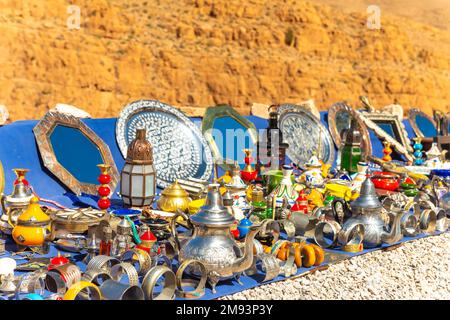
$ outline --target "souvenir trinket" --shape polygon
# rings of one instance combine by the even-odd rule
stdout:
[[[413,147],[414,151],[413,156],[414,156],[414,160],[413,164],[417,166],[419,166],[423,164],[424,163],[423,156],[423,151],[422,153],[423,146],[421,142],[422,139],[419,137],[417,137],[413,139],[415,143],[414,143]]]
[[[244,159],[245,165],[244,169],[240,171],[240,175],[242,179],[248,183],[255,180],[257,176],[257,172],[253,166],[252,167],[253,158],[251,157],[252,153],[252,149],[243,149],[244,153],[245,153],[245,157]]]
[[[97,203],[100,209],[106,211],[111,205],[111,203],[108,197],[110,196],[111,192],[111,190],[108,184],[111,182],[111,177],[109,173],[111,166],[106,164],[101,164],[97,165],[101,172],[100,176],[99,174],[98,180],[101,184],[97,191],[100,198]]]
[[[95,234],[96,233],[93,233],[91,238],[86,249],[87,250],[87,254],[83,261],[87,265],[89,261],[99,254],[99,246],[96,239]]]
[[[390,162],[392,159],[391,155],[393,151],[391,147],[391,143],[387,141],[383,141],[384,147],[383,152],[384,156],[382,158],[383,161]]]
[[[237,244],[230,236],[230,227],[235,223],[235,219],[223,206],[222,199],[218,190],[219,184],[211,184],[207,196],[207,203],[198,214],[192,215],[189,219],[194,226],[194,232],[192,238],[188,239],[186,243],[182,245],[179,254],[180,263],[191,258],[203,262],[208,272],[208,279],[212,287],[212,291],[215,292],[215,287],[218,281],[234,277],[238,279],[241,273],[250,267],[253,261],[253,240],[260,227],[258,226],[251,226],[245,240],[244,251],[242,255],[236,252]],[[179,239],[175,229],[175,238]]]
[[[293,212],[297,212],[307,214],[309,211],[308,201],[305,195],[304,189],[302,189],[299,194],[298,198],[296,199],[295,204],[291,207],[291,211]]]
[[[59,251],[58,252],[57,256],[50,259],[50,262],[48,266],[48,270],[50,270],[58,266],[66,264],[70,262],[69,259],[61,255]]]
[[[392,173],[388,172],[384,172],[376,171],[378,172],[373,172],[371,179],[375,187],[378,189],[386,190],[391,191],[397,191],[400,185],[399,178],[398,176]]]
[[[160,253],[159,247],[157,243],[157,239],[150,229],[147,225],[142,225],[141,230],[140,237],[141,243],[135,247],[138,249],[140,249],[145,251],[150,254],[151,253],[156,254]]]
[[[425,161],[425,165],[430,168],[439,168],[441,167],[443,163],[443,159],[441,158],[444,158],[442,153],[439,149],[437,143],[432,143],[432,145],[430,149],[426,152],[425,151],[427,160]]]
[[[271,196],[275,199],[277,207],[282,207],[283,202],[285,198],[289,205],[293,205],[298,196],[298,194],[295,190],[292,180],[291,176],[293,171],[291,167],[285,165],[282,170],[283,174],[283,178],[278,186],[272,191]]]
[[[184,212],[187,211],[191,199],[188,194],[178,183],[176,180],[174,183],[162,191],[161,195],[157,202],[157,206],[160,210],[168,212],[176,212],[178,209]]]
[[[128,148],[125,165],[121,173],[121,185],[120,192],[125,206],[130,207],[144,207],[149,206],[152,204],[156,191],[156,175],[153,163],[153,152],[151,144],[146,138],[146,129],[136,129],[136,137],[128,146]]]
[[[368,169],[368,164],[364,162],[359,162],[357,166],[358,170],[358,172],[353,178],[351,185],[353,190],[359,192],[360,189],[362,184],[365,180],[367,175]]]
[[[2,194],[1,199],[1,205],[3,213],[1,217],[1,230],[6,234],[10,234],[13,226],[15,225],[20,214],[22,214],[28,207],[33,196],[31,190],[28,185],[28,181],[25,180],[25,173],[29,171],[25,169],[14,169],[13,171],[16,173],[17,179],[14,184],[14,188],[12,194],[7,196]]]
[[[239,232],[239,239],[241,239],[245,237],[249,231],[250,226],[254,225],[253,224],[249,219],[245,218],[238,223],[237,229]]]
[[[358,172],[357,168],[357,164],[361,161],[362,156],[361,147],[361,134],[358,128],[356,120],[352,119],[350,127],[345,136],[345,141],[343,146],[341,150],[341,159],[340,164],[341,168],[345,170],[350,173],[354,173]]]
[[[314,187],[321,187],[323,184],[324,180],[322,174],[322,164],[314,151],[312,156],[306,164],[305,163],[306,170],[300,177],[300,182],[304,183],[309,186]]]
[[[133,247],[133,243],[131,233],[132,229],[130,223],[126,219],[122,219],[120,223],[117,225],[117,229],[116,236],[112,242],[111,251],[111,256],[119,256],[125,252]]]
[[[180,186],[186,191],[187,191],[191,199],[198,200],[196,199],[201,199],[205,198],[207,191],[207,189],[208,181],[194,178],[188,178],[186,179],[178,179],[177,181]],[[223,180],[227,180],[228,182],[228,179]]]
[[[111,227],[104,227],[103,230],[103,236],[101,239],[99,249],[99,254],[101,255],[108,256],[111,254],[112,240],[112,231]]]
[[[17,222],[12,231],[12,236],[15,242],[21,247],[42,248],[50,232],[50,218],[42,210],[39,205],[39,200],[37,197],[33,197],[30,202],[30,204],[26,210],[18,217]]]
[[[50,213],[51,223],[51,234],[49,237],[50,240],[53,240],[57,238],[62,238],[69,234],[81,234],[87,232],[89,227],[97,225],[99,222],[105,218],[105,212],[96,209],[88,208],[81,209],[66,209],[62,210],[54,211]]]

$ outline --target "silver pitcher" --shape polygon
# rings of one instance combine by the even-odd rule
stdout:
[[[17,221],[18,216],[25,211],[28,207],[33,196],[31,189],[20,180],[19,180],[15,186],[13,191],[11,195],[2,195],[0,200],[3,213],[0,219],[0,230],[6,234],[11,234],[11,231]],[[8,217],[12,218],[9,221]]]
[[[189,217],[189,221],[193,225],[194,231],[191,237],[183,240],[179,238],[176,232],[174,232],[175,240],[181,248],[179,250],[179,262],[181,263],[188,259],[198,260],[204,264],[207,270],[208,276],[208,280],[214,293],[216,284],[222,280],[234,278],[240,283],[239,278],[242,273],[253,265],[253,241],[261,226],[251,226],[245,240],[242,252],[230,231],[230,227],[234,224],[235,219],[223,205],[222,198],[218,189],[220,184],[210,184],[208,188],[207,200],[205,204],[198,213]],[[188,272],[198,277],[196,270],[192,269]]]

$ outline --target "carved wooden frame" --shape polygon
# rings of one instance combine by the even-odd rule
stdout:
[[[421,115],[428,119],[433,124],[436,129],[436,132],[438,132],[437,124],[433,118],[422,111],[416,108],[413,108],[409,110],[408,114],[408,118],[412,128],[415,133],[417,137],[425,137],[425,136],[422,132],[417,125],[416,121],[415,119],[417,115]]]
[[[409,143],[409,139],[404,125],[398,118],[398,116],[387,113],[378,111],[372,112],[362,111],[358,111],[362,120],[368,128],[373,130],[378,138],[383,139],[390,143],[395,150],[402,155],[409,161],[413,161],[414,160],[410,152],[413,152],[412,148]],[[390,135],[375,123],[376,120],[380,120],[393,122],[400,136],[400,142]],[[369,137],[370,140],[370,134]]]
[[[114,191],[119,181],[119,173],[114,161],[110,150],[107,144],[91,129],[78,118],[70,115],[56,112],[48,112],[44,117],[33,129],[40,154],[45,167],[62,183],[77,195],[86,194],[97,195],[98,185],[80,182],[66,169],[58,161],[51,144],[50,137],[54,129],[59,125],[65,126],[80,130],[82,134],[90,140],[99,150],[104,163],[111,166],[110,172],[111,180],[109,184],[112,191]]]

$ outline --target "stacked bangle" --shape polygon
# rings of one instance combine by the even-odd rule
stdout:
[[[101,293],[98,287],[91,282],[83,281],[79,281],[70,287],[64,295],[63,300],[101,300]]]
[[[165,266],[160,265],[155,267],[151,268],[145,276],[142,283],[142,287],[144,294],[146,300],[173,300],[176,288],[176,284],[175,275],[172,270]],[[155,297],[153,293],[156,285],[158,281],[164,275],[164,286],[160,294]]]

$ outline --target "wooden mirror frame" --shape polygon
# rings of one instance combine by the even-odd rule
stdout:
[[[410,145],[408,136],[405,128],[403,124],[396,115],[389,114],[384,112],[376,111],[372,112],[362,111],[358,111],[360,116],[367,128],[373,130],[378,138],[385,140],[390,143],[393,148],[400,154],[404,156],[407,161],[412,161],[414,160],[411,154],[413,151]],[[396,128],[400,135],[400,141],[396,141],[396,137],[393,137],[376,124],[377,119],[378,120],[393,122]],[[370,141],[370,134],[369,139]]]
[[[408,114],[408,118],[412,128],[417,137],[428,137],[424,135],[424,134],[420,129],[417,124],[415,119],[417,115],[420,115],[426,118],[433,124],[436,129],[436,133],[438,130],[435,120],[433,118],[417,108],[413,108],[409,110]]]
[[[114,161],[110,150],[107,144],[91,129],[78,118],[73,116],[56,112],[48,112],[44,117],[33,129],[40,155],[44,165],[51,173],[57,177],[59,181],[77,195],[81,195],[83,193],[96,196],[99,185],[90,184],[81,182],[74,177],[63,165],[58,162],[51,143],[50,137],[55,128],[59,125],[70,127],[78,130],[98,148],[104,163],[111,166],[110,172],[111,180],[109,187],[113,193],[119,181],[119,173]]]

